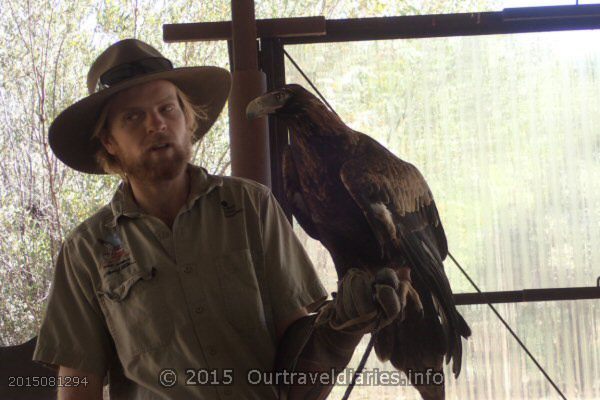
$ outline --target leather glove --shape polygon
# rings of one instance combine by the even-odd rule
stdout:
[[[390,268],[384,268],[378,271],[375,277],[366,271],[354,268],[347,271],[343,278],[338,284],[338,292],[334,299],[322,308],[316,321],[316,325],[328,324],[330,328],[348,333],[363,334],[376,331],[391,323],[398,315],[401,310],[400,300],[398,295],[399,279],[395,271]]]

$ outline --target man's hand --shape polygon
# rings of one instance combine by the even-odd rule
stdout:
[[[76,376],[81,378],[86,377],[88,381],[86,385],[63,387],[59,387],[57,400],[103,400],[103,378],[95,374],[84,372],[66,367],[60,366],[58,375],[61,377],[71,377]]]
[[[400,313],[404,311],[398,291],[399,285],[399,279],[397,273],[390,268],[382,268],[375,277],[365,271],[354,268],[347,271],[338,285],[338,292],[333,301],[325,306],[317,319],[316,324],[326,324],[334,330],[357,334],[363,334],[375,331],[391,323]]]
[[[285,371],[299,374],[319,372],[329,374],[332,369],[336,371],[336,375],[346,367],[356,347],[365,333],[372,332],[392,322],[403,310],[401,304],[402,288],[399,289],[399,277],[395,270],[384,268],[374,277],[366,271],[351,268],[338,285],[338,292],[334,299],[321,309],[316,320],[311,316],[301,317],[289,326],[279,344],[275,366],[275,371]],[[317,383],[308,385],[279,385],[279,395],[281,400],[324,400],[333,388],[333,381],[326,384]]]

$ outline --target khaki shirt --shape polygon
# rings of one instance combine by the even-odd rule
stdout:
[[[280,207],[267,187],[243,178],[211,176],[202,168],[190,165],[191,188],[189,197],[170,229],[159,219],[143,213],[133,199],[129,186],[122,184],[111,202],[73,231],[64,242],[59,255],[46,310],[33,359],[47,364],[60,365],[104,376],[109,373],[111,398],[144,399],[277,399],[275,388],[270,384],[248,385],[247,372],[251,370],[271,371],[276,347],[275,326],[298,310],[321,302],[327,295],[305,251],[299,242]],[[174,369],[178,382],[171,388],[161,387],[158,375],[165,369]],[[258,376],[253,371],[252,382]]]

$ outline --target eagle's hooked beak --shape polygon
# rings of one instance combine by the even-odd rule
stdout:
[[[246,109],[246,115],[248,119],[253,119],[274,113],[279,109],[284,106],[290,96],[288,93],[281,91],[272,91],[256,98],[249,103]]]

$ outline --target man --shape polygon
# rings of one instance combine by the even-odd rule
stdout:
[[[327,384],[311,387],[293,382],[257,382],[258,377],[276,367],[301,371],[340,371],[348,362],[362,334],[395,318],[397,299],[372,301],[370,278],[356,273],[343,290],[357,290],[356,300],[327,304],[327,317],[350,329],[334,330],[326,319],[315,326],[314,317],[307,315],[325,301],[326,293],[276,200],[265,186],[245,179],[210,175],[203,169],[189,164],[192,143],[198,141],[210,128],[225,104],[231,82],[227,71],[216,67],[176,68],[155,49],[139,40],[127,39],[110,46],[93,64],[87,77],[90,95],[61,112],[49,129],[49,141],[56,156],[73,169],[88,173],[118,173],[124,179],[111,202],[75,229],[64,241],[59,256],[44,318],[33,359],[59,368],[59,399],[100,399],[105,375],[110,383],[111,398],[142,399],[229,399],[324,398],[332,386]]]

